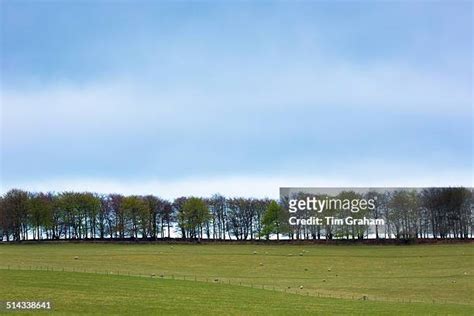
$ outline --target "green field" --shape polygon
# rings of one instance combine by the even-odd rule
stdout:
[[[318,313],[343,314],[474,314],[474,248],[471,244],[412,246],[333,246],[311,245],[244,245],[126,244],[64,244],[0,245],[0,301],[13,300],[51,300],[55,311],[63,313],[130,314],[146,313],[187,314],[313,314]]]

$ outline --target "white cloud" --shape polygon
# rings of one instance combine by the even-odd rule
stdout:
[[[424,172],[416,169],[406,170],[402,173],[397,171],[393,166],[386,166],[384,176],[381,169],[372,173],[368,170],[365,176],[359,176],[342,171],[338,174],[331,176],[327,174],[319,176],[273,176],[251,175],[187,178],[166,181],[158,180],[130,180],[65,178],[40,181],[33,181],[9,183],[2,183],[2,193],[12,188],[19,188],[30,191],[54,192],[67,191],[88,191],[100,193],[114,193],[143,195],[152,194],[168,199],[172,199],[181,196],[194,196],[209,197],[216,193],[222,194],[229,197],[263,197],[278,198],[280,187],[416,187],[439,186],[460,186],[473,187],[473,175],[462,170],[454,171],[441,171],[436,174]]]
[[[118,143],[132,134],[131,140],[153,137],[171,138],[175,142],[180,142],[180,132],[189,137],[197,129],[203,136],[203,143],[210,134],[229,137],[245,135],[250,148],[254,138],[252,129],[245,124],[256,114],[264,117],[276,113],[290,120],[295,111],[310,117],[316,109],[332,109],[340,107],[339,116],[350,116],[351,112],[363,109],[377,113],[403,112],[422,114],[418,117],[436,115],[441,125],[446,115],[458,116],[464,120],[472,114],[472,94],[469,83],[450,76],[435,75],[395,65],[370,65],[364,68],[342,63],[323,65],[306,65],[302,68],[286,66],[279,69],[232,70],[227,72],[216,68],[216,80],[191,82],[184,79],[165,87],[156,86],[139,78],[123,80],[119,78],[79,85],[50,83],[29,89],[2,90],[2,153],[20,153],[25,157],[36,155],[35,149],[45,144],[45,150],[69,150],[63,144],[75,145],[75,139],[90,143],[99,138]],[[472,176],[465,172],[459,172],[450,167],[444,178],[433,172],[434,168],[420,176],[414,174],[391,183],[363,182],[356,178],[350,181],[344,177],[337,179],[326,175],[313,183],[311,178],[273,178],[247,177],[179,180],[173,182],[145,181],[127,182],[97,179],[69,179],[20,183],[9,183],[31,189],[51,190],[76,189],[98,191],[132,193],[161,192],[165,195],[186,194],[206,195],[216,192],[243,195],[274,195],[279,185],[335,185],[340,186],[363,185],[455,185],[472,183]],[[408,163],[401,152],[393,161],[404,159],[403,168]],[[331,146],[324,151],[328,158],[331,154]],[[320,120],[327,128],[332,122]],[[389,179],[399,179],[395,172]],[[360,127],[369,131],[369,125]],[[349,169],[356,168],[353,161]],[[2,165],[3,171],[10,167]],[[338,157],[342,165],[344,158]]]
[[[170,88],[156,86],[141,79],[112,79],[102,82],[93,82],[80,86],[60,84],[45,85],[32,89],[2,90],[2,128],[6,143],[26,141],[37,136],[66,135],[82,135],[86,137],[98,132],[139,131],[147,126],[153,125],[165,131],[175,130],[199,120],[204,123],[233,121],[236,113],[291,113],[295,111],[310,112],[317,108],[342,108],[347,110],[372,109],[379,111],[395,111],[442,115],[472,115],[472,97],[471,84],[454,77],[420,72],[397,65],[374,65],[363,68],[341,63],[308,66],[301,68],[288,66],[281,69],[232,70],[216,73],[217,80],[194,82],[181,81]]]

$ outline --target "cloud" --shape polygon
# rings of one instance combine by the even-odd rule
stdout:
[[[182,10],[181,5],[160,5],[137,9],[127,6],[52,6],[10,7],[6,15],[3,69],[5,79],[1,88],[1,132],[2,184],[5,189],[18,185],[45,190],[70,188],[141,193],[157,190],[166,194],[206,194],[223,190],[232,194],[273,194],[280,183],[335,185],[377,184],[397,185],[472,184],[472,106],[471,27],[472,17],[463,6],[425,5],[416,7],[394,4],[375,6],[355,4],[352,11],[345,7],[303,3],[297,6],[284,4],[255,7],[251,5],[211,6],[197,5],[196,10]]]
[[[53,83],[42,85],[32,89],[4,89],[1,96],[3,113],[2,130],[7,144],[22,142],[37,136],[65,135],[72,136],[77,133],[87,137],[96,133],[117,132],[121,130],[140,131],[142,127],[153,125],[161,131],[176,131],[197,121],[207,124],[221,124],[230,127],[235,115],[255,115],[301,111],[310,113],[316,109],[327,108],[355,111],[361,110],[401,112],[431,115],[472,115],[470,83],[448,76],[437,76],[431,73],[424,73],[394,65],[379,65],[363,68],[340,64],[310,66],[302,68],[262,69],[245,71],[234,69],[227,71],[217,70],[218,81],[204,79],[199,82],[181,81],[171,88],[156,86],[139,78],[122,80],[112,79],[80,85]]]
[[[350,160],[353,167],[363,162],[370,152],[370,163],[388,162],[401,165],[431,165],[431,172],[470,166],[472,138],[466,131],[472,129],[471,92],[466,82],[451,76],[440,76],[393,65],[374,65],[364,68],[342,63],[327,65],[272,69],[215,70],[219,80],[209,79],[194,82],[183,79],[169,85],[160,86],[139,78],[123,77],[79,84],[61,82],[40,84],[32,87],[2,89],[2,169],[4,180],[68,176],[80,176],[119,179],[174,177],[193,176],[224,176],[253,172],[273,176],[280,170],[285,174],[304,174],[309,167],[313,175],[327,168],[336,172]]]
[[[365,165],[355,164],[342,168],[337,172],[325,171],[318,174],[293,174],[279,175],[277,171],[272,175],[251,175],[247,174],[216,176],[192,177],[178,177],[173,180],[145,179],[132,179],[120,180],[113,178],[50,177],[44,180],[13,181],[1,183],[1,190],[2,194],[13,187],[35,192],[87,191],[101,193],[118,193],[128,195],[135,194],[140,195],[153,194],[170,200],[182,196],[192,196],[209,197],[217,193],[230,197],[261,197],[278,198],[280,187],[402,187],[459,186],[473,187],[472,173],[467,172],[462,168],[453,167],[449,170],[439,170],[435,173],[427,167],[424,168],[416,165],[406,166],[400,166],[393,164],[369,163],[368,161]]]

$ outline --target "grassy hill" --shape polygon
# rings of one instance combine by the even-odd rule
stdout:
[[[417,312],[423,314],[472,314],[474,310],[474,247],[468,244],[416,246],[379,246],[222,245],[94,244],[36,244],[32,245],[0,245],[0,301],[13,300],[49,299],[53,301],[54,309],[59,312],[117,313],[160,312],[180,314],[198,313],[245,314],[335,313],[410,314]]]

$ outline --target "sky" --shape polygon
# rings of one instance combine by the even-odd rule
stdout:
[[[473,186],[473,57],[472,52],[473,6],[470,1],[421,2],[305,2],[97,1],[0,1],[1,51],[1,193],[15,187],[35,191],[57,191],[68,190],[131,194],[154,194],[167,198],[188,195],[208,196],[217,193],[233,196],[278,197],[279,187],[378,186]]]

